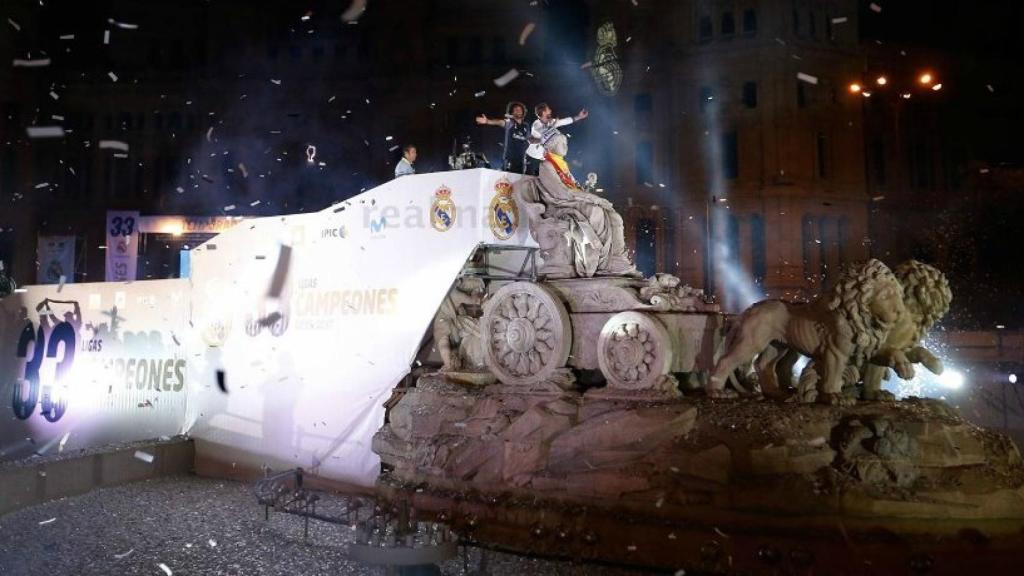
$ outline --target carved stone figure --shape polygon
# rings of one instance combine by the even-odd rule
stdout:
[[[828,403],[840,402],[844,374],[850,366],[861,366],[882,351],[889,333],[900,318],[907,313],[903,300],[903,290],[892,271],[880,261],[872,259],[863,265],[845,269],[830,292],[808,304],[794,304],[776,300],[761,301],[744,311],[726,341],[726,353],[718,361],[708,382],[708,393],[712,396],[726,396],[725,381],[739,365],[757,358],[755,366],[765,393],[777,393],[776,381],[778,364],[786,364],[795,352],[809,357],[818,376],[816,384],[818,401]]]
[[[949,310],[952,294],[946,277],[940,270],[915,260],[910,260],[899,265],[894,272],[902,287],[906,314],[901,317],[889,333],[880,353],[862,368],[863,385],[862,398],[870,400],[892,399],[892,395],[881,390],[881,380],[888,377],[888,368],[893,368],[902,379],[914,378],[913,363],[921,363],[934,374],[940,374],[943,370],[942,362],[921,344],[922,339],[931,327]]]
[[[649,302],[658,311],[691,311],[706,310],[708,306],[704,296],[703,290],[694,288],[684,284],[679,278],[670,274],[658,273],[648,280],[648,285],[639,289],[639,294],[641,299]]]
[[[0,298],[8,295],[14,292],[17,287],[16,284],[12,278],[6,275],[4,267],[4,262],[0,260]]]
[[[480,340],[479,313],[485,292],[485,286],[482,279],[474,277],[461,277],[443,301],[434,321],[433,330],[435,344],[441,356],[443,364],[442,372],[449,372],[465,369],[479,369],[485,364]]]
[[[608,200],[580,189],[563,158],[568,149],[566,137],[558,133],[547,145],[545,159],[540,168],[539,177],[520,180],[515,186],[515,193],[525,206],[532,235],[540,246],[543,265],[538,272],[550,278],[639,275],[627,256],[623,235],[623,221]]]

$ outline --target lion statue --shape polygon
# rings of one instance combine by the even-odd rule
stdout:
[[[779,394],[778,376],[790,371],[799,354],[809,357],[816,373],[817,401],[827,403],[840,403],[843,381],[852,378],[848,366],[860,366],[876,356],[886,342],[890,330],[906,312],[902,287],[893,273],[883,262],[873,259],[861,265],[848,267],[842,271],[834,286],[828,293],[809,303],[797,304],[776,300],[769,300],[756,303],[741,314],[725,343],[725,353],[716,363],[707,385],[708,395],[714,397],[732,395],[725,388],[726,381],[738,366],[756,359],[755,366],[763,394]]]
[[[893,369],[901,379],[911,379],[915,375],[913,364],[920,363],[935,375],[941,374],[943,370],[942,361],[921,344],[924,335],[949,311],[952,295],[948,281],[941,271],[927,264],[914,260],[909,260],[896,267],[894,273],[901,286],[906,314],[899,319],[889,333],[880,351],[861,368],[863,383],[861,398],[867,400],[891,400],[893,395],[881,389],[881,380],[889,378],[889,368]]]

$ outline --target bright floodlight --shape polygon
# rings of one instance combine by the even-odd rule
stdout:
[[[1016,374],[1015,373],[1011,373],[1008,377],[1008,381],[1012,384],[1016,384],[1018,379]]]
[[[857,93],[861,91],[861,86],[857,83],[852,83],[849,85],[849,89],[851,93]]]
[[[883,86],[887,84],[887,78],[884,76],[880,76],[876,79],[876,83],[880,86]]]
[[[964,380],[964,375],[956,369],[947,369],[939,378],[940,385],[950,389],[959,389],[963,386]]]
[[[931,83],[933,79],[931,74],[929,73],[923,73],[919,78],[919,82],[926,85]]]

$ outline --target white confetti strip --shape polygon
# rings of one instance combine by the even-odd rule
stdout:
[[[55,92],[51,90],[49,93],[50,96],[55,100],[59,100],[59,95]]]
[[[277,85],[281,85],[281,80],[271,78],[270,80],[273,84]]]
[[[51,65],[51,59],[47,58],[42,58],[38,59],[13,59],[13,67],[43,67]]]
[[[986,84],[986,86],[987,90],[991,93],[993,93],[995,92],[994,87],[990,84]]]
[[[105,29],[107,30],[104,30],[103,43],[105,45],[109,45],[110,36],[110,32],[109,29]]]
[[[111,149],[120,151],[125,152],[129,152],[129,144],[125,142],[121,141],[113,140],[100,140],[98,145],[100,149]]]
[[[17,31],[20,31],[21,29],[20,25],[16,22],[10,18],[7,18],[7,22]]]
[[[353,0],[345,11],[342,13],[341,18],[344,22],[355,23],[365,10],[367,4],[367,0]]]
[[[217,542],[214,540],[213,539],[209,539],[208,541],[208,545],[211,547],[215,547],[217,546]]]
[[[59,36],[60,41],[61,40],[74,40],[75,38],[75,34],[66,34],[64,35]]]
[[[55,521],[56,521],[56,517],[52,518],[47,520],[41,521],[37,524],[41,525],[44,525],[49,524]]]
[[[508,71],[500,77],[494,79],[493,81],[496,86],[500,88],[505,86],[514,80],[519,76],[519,71],[514,68]]]
[[[153,455],[146,452],[141,451],[137,451],[134,453],[134,457],[147,463],[152,463],[154,459]]]
[[[235,209],[237,207],[233,204],[225,206],[224,206],[223,210],[226,211],[231,211]]]
[[[118,80],[118,78],[116,74],[111,71],[109,72],[108,73],[108,77],[110,77],[113,82],[117,82]]]
[[[164,571],[167,576],[172,576],[173,574],[172,570],[165,564],[163,563],[159,563],[158,566],[160,569]]]
[[[844,16],[840,17],[836,17],[831,19],[832,24],[841,24],[847,22],[848,18]]]
[[[242,174],[244,178],[248,178],[248,172],[246,167],[244,163],[240,163],[239,162],[238,167]]]
[[[817,86],[818,81],[818,77],[814,76],[800,72],[797,72],[797,79]]]
[[[877,13],[879,13],[882,11],[882,7],[879,5],[875,3],[870,3],[869,8],[873,11]]]
[[[252,207],[254,207],[260,204],[261,202],[261,200],[256,200],[250,203],[251,208]]]
[[[62,452],[70,435],[70,432],[66,432],[61,439],[58,445],[58,453]],[[61,276],[62,283],[63,285],[64,276]]]
[[[30,126],[25,128],[29,138],[61,138],[65,135],[63,128],[60,126]]]
[[[64,275],[60,275],[59,280],[59,282],[57,291],[59,294],[62,290],[66,281],[66,276]],[[63,441],[64,441],[66,441],[67,436],[65,436],[62,442],[61,447],[63,446]]]
[[[49,187],[51,183],[45,182],[43,182],[35,185],[35,189],[39,189]]]
[[[124,29],[133,30],[138,29],[138,25],[136,24],[121,22],[116,21],[112,19],[108,19],[108,23],[109,23],[119,28]]]
[[[525,25],[520,34],[519,39],[519,44],[524,45],[529,37],[535,29],[535,22],[530,22]]]
[[[474,94],[474,97],[477,98],[483,97],[486,93],[486,91],[479,91]]]
[[[134,550],[134,548],[133,548],[128,551],[124,553],[120,554],[116,554],[113,556],[117,559],[122,559],[126,557],[131,554]]]

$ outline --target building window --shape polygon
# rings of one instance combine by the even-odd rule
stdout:
[[[827,176],[827,144],[825,135],[822,133],[818,133],[816,137],[817,167],[818,177],[824,180]]]
[[[731,131],[722,134],[722,171],[725,178],[732,180],[738,178],[739,169],[738,162],[738,136],[736,131]]]
[[[749,81],[744,83],[743,87],[742,98],[744,104],[746,108],[751,109],[756,108],[758,99],[757,87],[757,83],[753,81]]]
[[[648,184],[653,182],[653,145],[649,142],[641,142],[636,144],[635,155],[635,175],[637,184]]]
[[[753,36],[757,31],[757,14],[756,10],[752,8],[749,8],[743,11],[743,34],[747,36]]]
[[[754,283],[758,286],[763,288],[766,275],[766,255],[764,218],[760,215],[756,214],[751,216],[750,222],[751,240],[751,271]]]
[[[806,84],[798,80],[796,84],[796,92],[797,106],[800,108],[805,108],[807,104]]]
[[[699,106],[701,113],[705,112],[708,107],[713,103],[714,97],[714,93],[711,87],[703,86],[700,90],[700,95]]]
[[[733,11],[726,11],[722,13],[721,22],[721,34],[727,36],[735,35],[735,19]]]
[[[849,220],[846,218],[841,218],[838,222],[838,261],[840,267],[844,266],[849,260],[849,256],[847,252],[849,245],[850,238],[849,237]]]
[[[795,8],[793,8],[792,13],[793,27],[793,31],[796,36],[801,36],[800,19],[799,11]]]
[[[706,14],[700,16],[698,30],[699,41],[702,43],[706,43],[712,41],[713,31],[712,17]]]
[[[653,276],[657,268],[656,248],[657,244],[657,234],[655,220],[648,218],[642,218],[637,221],[636,228],[636,267],[647,276]]]
[[[816,16],[813,11],[809,11],[808,17],[809,35],[813,38],[817,38],[816,27]]]

